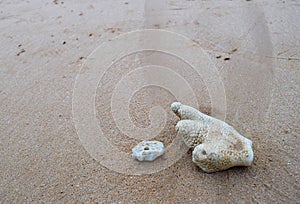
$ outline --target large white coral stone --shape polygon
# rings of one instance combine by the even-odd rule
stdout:
[[[162,142],[156,141],[142,141],[132,149],[132,158],[141,161],[152,161],[163,154],[164,154],[164,146]]]

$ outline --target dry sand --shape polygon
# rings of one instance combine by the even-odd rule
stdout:
[[[300,67],[300,6],[299,1],[156,1],[39,1],[35,0],[15,1],[0,1],[0,67],[0,149],[1,153],[0,166],[0,203],[96,202],[109,203],[289,203],[300,203],[299,181]],[[186,35],[202,48],[206,50],[220,72],[224,83],[227,100],[227,114],[226,121],[247,137],[253,141],[255,158],[253,166],[249,168],[233,168],[227,171],[210,174],[204,173],[192,163],[190,151],[177,162],[165,170],[149,175],[136,176],[117,173],[103,166],[89,155],[79,140],[72,118],[72,95],[76,77],[87,56],[101,43],[122,33],[144,28],[163,29]],[[172,142],[176,118],[169,109],[169,104],[175,100],[173,95],[155,86],[146,90],[140,90],[133,98],[130,104],[132,116],[142,128],[150,124],[146,116],[151,105],[160,105],[166,110],[169,119],[166,128],[157,138],[167,145]],[[115,145],[128,152],[135,144],[129,139],[119,135],[109,113],[109,94],[118,80],[117,76],[120,65],[116,64],[108,74],[106,89],[100,87],[97,92],[96,103],[97,117]],[[210,115],[210,100],[207,92],[191,74],[186,77],[195,88],[200,104],[198,108]],[[168,56],[148,55],[144,53],[148,61],[168,62]],[[130,65],[130,55],[127,60]],[[114,136],[110,131],[115,130]]]

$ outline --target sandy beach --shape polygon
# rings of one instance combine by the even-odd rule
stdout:
[[[248,1],[183,1],[171,0],[135,1],[29,0],[0,1],[0,154],[0,203],[7,203],[300,203],[300,197],[300,151],[300,1],[287,1],[252,0]],[[224,120],[253,142],[254,161],[251,167],[235,167],[228,170],[209,174],[202,171],[191,160],[192,153],[182,146],[182,141],[176,137],[175,126],[179,119],[171,112],[170,104],[178,100],[187,103],[207,114]],[[142,139],[154,139],[162,142],[171,149],[163,157],[152,163],[139,163],[130,158],[131,150]],[[176,55],[163,51],[167,44]],[[140,39],[134,37],[136,30],[141,31]],[[131,52],[135,44],[141,49],[137,52]],[[113,62],[108,68],[105,63],[110,63],[112,58]],[[123,58],[116,58],[118,53],[122,54]],[[88,113],[93,113],[95,117],[90,117]],[[102,130],[97,132],[96,126]]]

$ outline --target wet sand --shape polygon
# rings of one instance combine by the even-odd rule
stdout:
[[[0,203],[29,203],[33,202],[52,203],[90,203],[94,202],[107,203],[293,203],[299,202],[299,134],[300,58],[299,3],[295,1],[247,1],[165,1],[91,1],[33,1],[0,1],[0,34],[1,38],[0,63],[0,154]],[[123,33],[144,28],[162,29],[175,32],[186,36],[193,40],[195,44],[205,50],[219,72],[223,82],[226,95],[226,121],[245,136],[253,141],[253,147],[255,158],[252,167],[236,167],[222,172],[207,174],[203,172],[192,163],[190,151],[168,168],[153,174],[140,176],[120,174],[105,167],[88,153],[80,141],[74,124],[72,112],[72,99],[77,75],[90,53],[102,43]],[[96,98],[96,113],[99,123],[111,142],[122,151],[129,152],[137,141],[122,134],[115,125],[111,117],[110,106],[111,92],[123,73],[122,65],[135,65],[136,56],[129,56],[125,60],[112,66],[103,79],[105,87],[98,87]],[[131,117],[138,127],[148,127],[150,122],[147,116],[152,105],[159,105],[165,110],[168,119],[163,130],[156,138],[168,145],[172,143],[175,134],[174,126],[178,120],[168,107],[176,99],[173,94],[159,87],[149,87],[136,92],[129,104]],[[205,113],[213,115],[210,96],[201,78],[189,72],[183,72],[184,78],[188,80],[195,91],[199,104],[198,108]],[[179,65],[185,69],[190,69],[169,56],[144,53],[140,57],[147,63],[156,62],[171,66]]]

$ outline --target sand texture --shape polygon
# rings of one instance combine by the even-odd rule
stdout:
[[[70,1],[58,0],[12,0],[0,2],[0,199],[0,203],[199,203],[300,203],[299,156],[300,142],[300,2],[292,0],[284,1],[253,0],[249,1],[179,1],[175,0],[123,1],[102,0],[94,1],[74,0]],[[146,28],[167,30],[187,36],[193,41],[192,47],[201,47],[215,66],[224,85],[226,100],[226,116],[225,121],[253,142],[254,160],[251,167],[237,167],[221,172],[206,174],[193,164],[190,151],[186,152],[180,159],[161,171],[146,175],[128,175],[117,172],[101,164],[99,160],[93,158],[85,148],[77,133],[72,112],[72,104],[76,77],[89,56],[100,44],[121,34]],[[95,114],[104,134],[113,145],[121,151],[131,154],[131,149],[141,140],[130,138],[116,126],[111,110],[112,92],[122,77],[138,66],[154,63],[172,68],[188,82],[195,93],[199,106],[195,108],[209,115],[218,116],[218,110],[213,111],[211,94],[203,81],[188,65],[178,58],[166,54],[148,50],[138,54],[132,54],[112,65],[103,76],[95,94]],[[148,116],[150,108],[154,106],[161,106],[167,119],[161,132],[154,138],[148,139],[162,141],[166,147],[173,142],[176,135],[175,126],[179,120],[170,108],[170,104],[178,99],[163,87],[151,86],[142,88],[133,94],[128,104],[132,121],[140,128],[148,127],[151,121]],[[169,161],[167,152],[157,162]],[[198,53],[194,53],[194,59]]]

